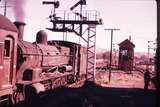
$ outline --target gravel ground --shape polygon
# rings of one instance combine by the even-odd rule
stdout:
[[[118,71],[113,70],[111,73],[111,80],[112,81],[108,82],[109,78],[108,80],[108,72],[104,71],[99,71],[99,72],[96,77],[96,83],[99,84],[104,87],[116,87],[131,88],[139,88],[143,89],[144,85],[144,81],[143,74],[140,74],[142,73],[136,71],[132,71],[132,74],[129,74],[123,71],[118,70]],[[155,90],[154,84],[151,81],[150,84],[148,88],[154,90]]]

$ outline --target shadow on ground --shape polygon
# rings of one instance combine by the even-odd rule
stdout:
[[[69,88],[63,87],[59,88],[40,98],[33,98],[31,102],[28,103],[24,102],[15,106],[16,107],[60,107],[155,107],[156,105],[156,98],[155,91],[151,90],[144,91],[143,89],[129,88],[105,88],[95,84],[91,82],[86,82],[82,87],[78,88]]]

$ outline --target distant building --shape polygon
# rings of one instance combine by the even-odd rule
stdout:
[[[131,71],[133,70],[133,66],[134,56],[134,49],[135,45],[129,40],[127,39],[125,40],[119,44],[118,43],[119,47],[119,60],[118,67],[120,70]]]

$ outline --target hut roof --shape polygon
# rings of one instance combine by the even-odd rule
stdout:
[[[119,47],[129,47],[134,48],[135,46],[130,40],[126,39],[117,45],[121,46]]]

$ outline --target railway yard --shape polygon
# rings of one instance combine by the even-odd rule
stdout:
[[[123,71],[112,71],[111,77],[111,81],[109,83],[108,80],[108,72],[106,71],[98,71],[96,74],[96,81],[95,83],[91,82],[87,82],[81,81],[70,85],[65,87],[61,87],[54,90],[48,94],[44,96],[42,96],[38,98],[34,98],[29,102],[23,102],[17,105],[14,106],[17,107],[27,107],[31,106],[36,107],[118,107],[116,106],[123,107],[155,107],[156,105],[156,97],[155,92],[154,85],[151,83],[148,90],[146,92],[143,88],[144,83],[143,82],[143,75],[137,71],[133,71],[132,74],[128,74]]]
[[[106,28],[102,30],[111,31],[111,43],[110,52],[108,50],[102,48],[97,45],[96,35],[100,30],[96,30],[98,25],[99,26],[105,25],[103,20],[108,18],[103,18],[97,10],[90,11],[89,8],[85,8],[89,1],[83,0],[79,0],[70,6],[69,10],[61,11],[60,4],[61,2],[57,0],[47,1],[41,1],[41,5],[53,5],[52,9],[47,19],[50,23],[48,27],[45,27],[48,31],[35,28],[37,32],[36,35],[36,39],[32,42],[24,39],[25,35],[30,35],[31,37],[30,31],[26,33],[24,29],[26,24],[24,20],[19,20],[16,15],[24,12],[20,11],[16,12],[16,10],[24,10],[20,8],[25,6],[25,0],[17,1],[19,0],[13,0],[13,8],[15,5],[15,23],[6,16],[6,9],[10,3],[8,0],[0,0],[4,7],[4,15],[0,15],[0,107],[79,107],[154,107],[159,103],[157,100],[156,88],[159,89],[159,77],[159,65],[154,65],[160,63],[157,54],[159,50],[153,47],[154,52],[156,49],[156,56],[152,54],[150,43],[154,42],[149,39],[145,40],[149,44],[146,45],[148,50],[147,55],[145,51],[142,56],[135,48],[140,46],[139,44],[135,44],[133,42],[137,43],[138,39],[136,41],[131,38],[132,33],[122,41],[118,41],[122,39],[119,39],[116,43],[113,39],[113,31],[122,29],[123,32],[123,26],[119,29],[113,28]],[[56,35],[60,35],[63,34],[63,39],[52,39],[48,36]],[[105,43],[109,40],[107,35]],[[32,17],[23,15],[20,17]],[[102,51],[97,52],[98,48]],[[160,6],[158,0],[157,0],[158,6]],[[45,7],[42,13],[46,11]],[[68,40],[73,38],[73,41]],[[47,31],[53,32],[51,34]],[[158,8],[158,14],[160,8]],[[159,43],[153,43],[154,45]],[[101,41],[99,44],[102,45]],[[79,7],[77,12],[77,8]],[[129,34],[122,32],[125,34]]]

